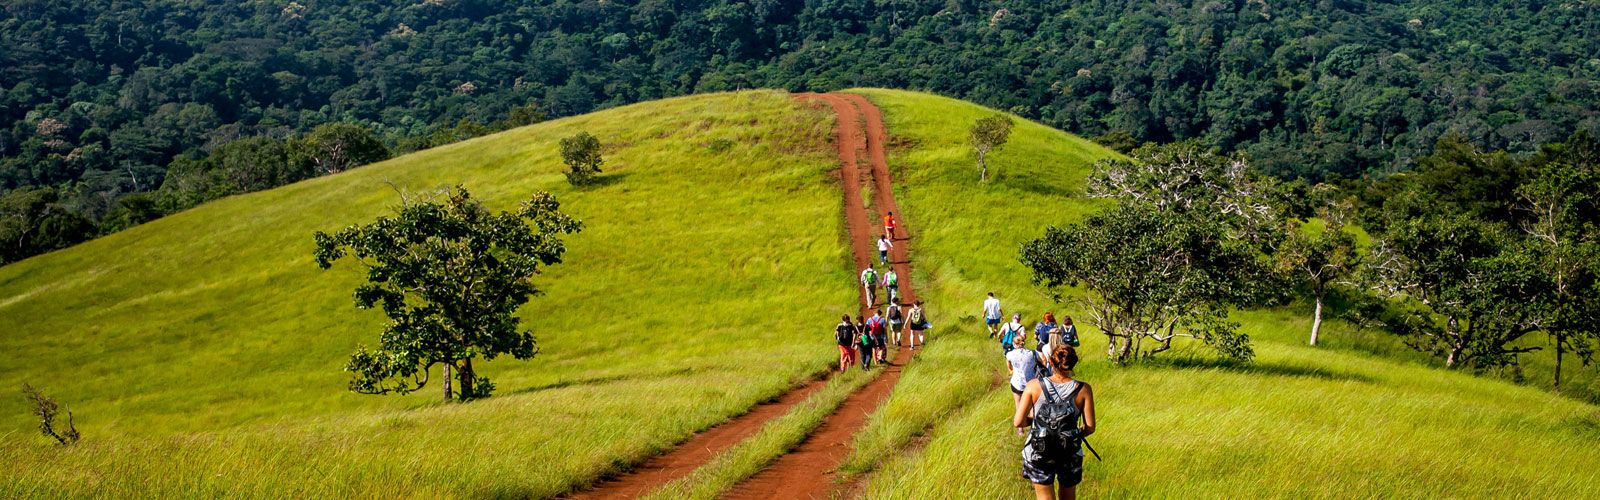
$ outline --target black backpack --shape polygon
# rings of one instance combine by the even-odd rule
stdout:
[[[1042,377],[1040,381],[1044,401],[1035,411],[1028,442],[1042,457],[1062,457],[1079,451],[1083,439],[1077,423],[1083,414],[1075,402],[1075,396],[1082,387],[1082,383],[1075,383],[1072,391],[1063,397],[1055,393],[1055,385]]]

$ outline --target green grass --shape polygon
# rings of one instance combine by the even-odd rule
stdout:
[[[834,354],[827,331],[855,294],[842,227],[829,114],[812,111],[779,92],[759,91],[670,99],[549,122],[414,154],[349,172],[220,201],[78,246],[0,268],[0,387],[14,389],[26,380],[72,406],[85,441],[60,449],[38,435],[19,394],[0,397],[0,496],[548,496],[573,489],[650,456],[828,369]],[[463,184],[493,207],[508,208],[538,189],[552,191],[587,228],[569,239],[567,260],[536,280],[547,292],[522,310],[543,351],[531,361],[497,360],[479,368],[499,385],[495,398],[468,404],[439,404],[437,386],[403,398],[347,393],[341,364],[357,344],[373,344],[383,320],[379,313],[354,309],[350,293],[363,274],[349,261],[322,272],[313,263],[311,233],[371,220],[399,201],[390,183],[413,192]],[[605,183],[582,191],[566,185],[555,142],[584,129],[608,144]],[[740,145],[716,152],[719,139]]]
[[[1338,320],[1325,323],[1325,347],[1304,346],[1310,309],[1298,306],[1234,314],[1257,344],[1257,363],[1232,366],[1189,344],[1164,355],[1165,362],[1116,369],[1104,362],[1105,337],[1079,324],[1085,343],[1079,377],[1095,385],[1101,429],[1091,440],[1107,461],[1090,460],[1081,493],[1089,496],[1236,497],[1246,496],[1573,497],[1600,491],[1600,479],[1591,473],[1600,462],[1600,408],[1533,388],[1436,368],[1430,359],[1408,351],[1382,332],[1358,331]],[[1031,497],[1031,487],[1019,476],[1021,440],[1010,431],[1012,400],[1007,388],[978,383],[1004,371],[1001,358],[976,319],[984,291],[997,291],[1010,311],[1022,311],[1031,323],[1045,309],[1075,311],[1048,301],[1028,284],[1027,272],[1016,259],[1019,242],[1040,235],[1045,225],[1072,223],[1098,205],[1082,197],[1081,183],[1093,158],[1108,154],[1070,135],[1020,122],[1011,142],[991,156],[1002,178],[979,185],[964,134],[972,121],[993,111],[927,94],[877,90],[860,90],[883,109],[895,144],[889,161],[896,169],[897,197],[916,238],[911,242],[922,296],[946,341],[931,343],[857,441],[849,471],[867,471],[867,498],[984,497]],[[973,362],[964,353],[979,349],[990,362]],[[922,433],[926,443],[909,446]]]

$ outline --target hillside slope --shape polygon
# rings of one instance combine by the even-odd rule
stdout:
[[[825,370],[828,320],[854,301],[831,145],[831,116],[797,104],[785,92],[759,91],[698,96],[647,103],[521,128],[270,191],[225,199],[109,237],[0,268],[0,388],[30,382],[70,405],[86,439],[68,450],[46,444],[15,393],[0,398],[0,496],[158,495],[332,496],[457,495],[546,496],[566,491],[648,456]],[[382,314],[355,309],[350,293],[364,274],[349,261],[322,272],[312,263],[312,232],[370,220],[400,201],[395,188],[423,192],[462,183],[494,208],[508,208],[538,189],[552,191],[587,228],[570,239],[566,261],[536,280],[547,292],[522,310],[543,351],[532,361],[498,360],[479,369],[499,385],[495,398],[469,404],[439,405],[437,385],[405,398],[347,393],[343,361],[358,344],[375,344]],[[587,129],[608,145],[602,185],[578,191],[564,181],[556,140]]]
[[[1235,313],[1255,342],[1259,357],[1253,365],[1233,366],[1192,347],[1175,349],[1164,364],[1115,369],[1104,361],[1105,339],[1091,328],[1079,327],[1085,342],[1079,376],[1095,385],[1101,430],[1091,440],[1106,461],[1088,459],[1083,494],[1092,497],[1391,496],[1414,497],[1510,496],[1577,497],[1600,491],[1600,408],[1529,387],[1369,354],[1393,347],[1362,344],[1384,341],[1334,321],[1322,348],[1304,346],[1305,308]],[[857,472],[875,470],[864,488],[866,498],[1031,498],[1032,492],[1019,476],[1021,439],[1010,431],[1012,396],[998,380],[1005,363],[977,320],[984,292],[994,291],[1030,325],[1046,310],[1078,314],[1067,304],[1052,304],[1029,285],[1027,270],[1017,260],[1019,244],[1042,233],[1045,225],[1073,223],[1101,202],[1083,198],[1082,182],[1093,159],[1110,154],[1074,136],[1031,123],[1021,123],[1008,144],[991,155],[1000,180],[979,185],[964,133],[971,122],[994,111],[951,99],[902,91],[864,90],[888,119],[899,200],[922,231],[913,240],[920,280],[937,329],[918,362],[909,366],[894,396],[858,439],[858,455],[849,465]]]

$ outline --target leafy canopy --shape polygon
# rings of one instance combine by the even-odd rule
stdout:
[[[537,193],[512,212],[493,213],[459,186],[443,202],[404,203],[393,216],[380,217],[371,224],[353,225],[333,234],[317,232],[315,258],[320,268],[329,269],[333,262],[352,254],[366,267],[368,282],[355,289],[356,305],[362,309],[378,307],[389,317],[375,350],[359,349],[345,367],[356,375],[349,388],[356,392],[374,394],[411,392],[425,386],[431,366],[442,363],[448,366],[480,356],[490,360],[505,353],[522,360],[536,355],[537,345],[532,332],[521,329],[515,311],[540,291],[531,281],[542,267],[561,262],[565,247],[560,235],[578,232],[582,224],[559,211],[560,205],[550,193]],[[472,374],[469,362],[460,369],[462,399],[487,396],[493,386]]]

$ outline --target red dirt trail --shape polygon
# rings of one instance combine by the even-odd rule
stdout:
[[[876,237],[883,229],[876,223],[884,211],[893,211],[899,220],[897,243],[890,253],[891,262],[900,278],[904,303],[916,301],[910,280],[911,271],[906,244],[907,224],[893,197],[892,184],[884,150],[886,134],[879,109],[862,96],[847,94],[797,94],[798,99],[823,101],[833,108],[838,117],[836,142],[841,160],[847,223],[858,270],[876,258]],[[899,348],[889,366],[873,381],[847,398],[801,445],[723,496],[734,499],[797,499],[828,498],[843,492],[844,486],[836,481],[835,470],[850,452],[853,438],[866,424],[868,416],[885,402],[900,377],[901,369],[911,358],[911,350]],[[872,182],[874,196],[873,205],[879,212],[870,217],[859,195],[862,182]],[[863,152],[870,161],[869,179],[864,179],[857,162]]]
[[[894,211],[899,223],[891,260],[899,278],[904,304],[915,301],[907,249],[903,241],[907,239],[907,225],[894,200],[884,148],[886,134],[879,109],[859,95],[802,93],[794,96],[803,101],[821,101],[832,107],[837,116],[836,143],[840,160],[846,224],[856,271],[876,262],[876,236],[882,233],[882,211]],[[900,376],[901,367],[911,359],[910,350],[900,349],[891,362],[874,380],[848,397],[801,445],[725,495],[731,498],[824,498],[839,492],[840,485],[834,483],[833,472],[849,452],[854,435],[864,427],[868,416],[885,401]],[[777,401],[759,405],[745,414],[703,432],[625,474],[602,482],[590,489],[566,496],[573,500],[635,498],[686,475],[760,430],[769,421],[782,415],[825,384],[826,380],[815,380],[781,396]],[[865,183],[873,187],[873,205],[878,211],[870,214],[860,195]],[[860,301],[862,314],[870,316],[872,307],[863,291]],[[868,161],[868,169],[862,169],[861,161]]]

